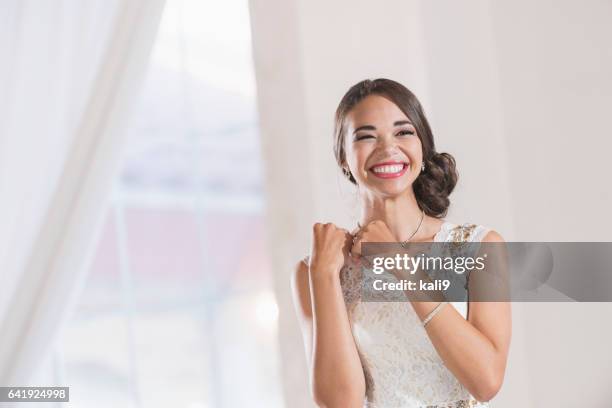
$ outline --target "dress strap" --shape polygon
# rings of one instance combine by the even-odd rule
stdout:
[[[481,242],[484,237],[491,230],[488,227],[471,223],[465,223],[461,225],[455,225],[449,232],[448,236],[447,241],[454,242]]]

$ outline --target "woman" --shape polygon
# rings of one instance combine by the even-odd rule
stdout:
[[[499,234],[480,225],[452,223],[443,219],[450,204],[448,197],[457,182],[455,162],[450,154],[436,152],[432,133],[419,102],[411,92],[399,83],[387,79],[364,80],[351,88],[342,99],[336,113],[335,155],[342,172],[357,187],[361,208],[359,227],[351,233],[330,223],[314,225],[311,254],[298,263],[292,282],[296,307],[301,326],[309,365],[311,389],[315,402],[321,407],[372,407],[383,408],[416,407],[485,407],[500,388],[503,380],[511,336],[510,306],[507,302],[382,302],[360,302],[354,283],[362,243],[370,242],[504,242]]]

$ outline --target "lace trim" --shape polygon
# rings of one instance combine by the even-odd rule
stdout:
[[[474,399],[468,400],[460,400],[453,402],[434,405],[423,405],[417,408],[489,408],[489,404],[487,403],[480,402]],[[363,406],[366,408],[383,408],[383,407],[371,402],[365,401]]]
[[[475,231],[478,226],[476,224],[465,223],[465,224],[456,226],[450,231],[449,236],[451,242],[470,242],[473,237]]]
[[[487,407],[473,398],[469,400],[463,400],[457,401],[450,403],[445,403],[441,405],[440,404],[436,405],[428,405],[424,408],[470,408]]]

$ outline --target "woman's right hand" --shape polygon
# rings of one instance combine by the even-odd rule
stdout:
[[[347,260],[352,246],[352,235],[346,230],[338,227],[331,223],[321,224],[323,223],[315,223],[313,227],[313,233],[311,249],[310,264],[311,273],[319,275],[324,275],[339,276],[340,271]]]

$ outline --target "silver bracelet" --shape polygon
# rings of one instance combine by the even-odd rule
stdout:
[[[444,301],[440,303],[426,316],[422,323],[424,328],[427,324],[428,324],[431,319],[440,311],[442,307],[448,303],[447,301]]]

